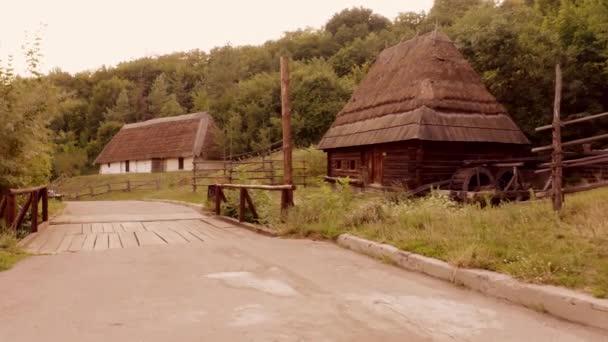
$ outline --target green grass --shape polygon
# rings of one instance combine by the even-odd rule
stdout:
[[[547,200],[516,203],[506,203],[497,207],[482,207],[478,205],[459,205],[437,194],[421,199],[397,201],[393,195],[355,193],[347,186],[339,186],[335,192],[324,186],[316,188],[302,189],[297,192],[299,205],[291,211],[286,222],[280,222],[277,215],[266,219],[283,235],[309,236],[333,239],[343,233],[349,233],[380,242],[391,244],[401,249],[440,259],[460,267],[485,269],[509,274],[519,279],[534,283],[559,285],[587,292],[597,297],[606,297],[608,293],[608,188],[568,196],[564,210],[559,216],[553,212]],[[267,211],[272,215],[276,210]]]
[[[3,231],[0,228],[0,271],[4,271],[10,269],[14,264],[28,256],[28,254],[23,252],[17,244],[18,240],[10,234],[1,232]]]

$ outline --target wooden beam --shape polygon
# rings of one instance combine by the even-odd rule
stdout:
[[[240,190],[239,203],[239,222],[244,222],[245,220],[246,201],[245,198],[247,193],[247,189],[245,188],[241,188]]]
[[[561,125],[563,127],[569,125],[588,121],[600,118],[607,117],[608,117],[608,112],[604,112],[606,113],[602,113],[583,117],[567,121],[562,122]],[[553,128],[553,127],[552,123],[551,125],[547,125],[539,127],[536,128],[535,131],[538,132],[546,130]]]
[[[569,168],[585,166],[592,165],[604,162],[608,162],[608,157],[604,157],[606,158],[600,159],[583,161],[575,163],[571,163],[563,165],[562,164],[562,168]],[[552,170],[552,168],[546,168],[542,169],[539,169],[534,171],[535,174],[539,174],[548,172]]]
[[[30,213],[31,219],[31,224],[30,231],[33,232],[37,232],[38,230],[38,220],[39,222],[38,214],[39,192],[40,191],[32,191],[30,197],[31,195],[31,205],[30,203],[31,211],[30,210],[31,214]]]
[[[561,211],[563,204],[562,185],[563,179],[562,160],[563,158],[562,151],[561,123],[560,114],[562,83],[562,76],[560,64],[557,64],[555,70],[556,76],[553,121],[553,145],[552,164],[553,162],[552,171],[552,186],[553,208],[556,211]]]
[[[10,194],[17,195],[26,194],[30,193],[34,191],[38,191],[44,188],[46,188],[46,186],[40,186],[36,187],[21,189],[10,189],[9,192]]]
[[[11,226],[12,230],[17,230],[21,224],[29,208],[32,203],[33,192],[31,192],[27,200],[21,209],[19,213],[12,223]]]
[[[247,206],[252,214],[253,218],[257,221],[259,218],[258,214],[256,210],[252,200],[249,194],[246,190],[247,189],[242,189],[245,190],[245,193],[244,193]]]
[[[293,185],[292,154],[291,120],[291,107],[289,93],[289,71],[288,58],[284,56],[280,58],[281,96],[282,118],[283,147],[284,179],[284,184],[289,185]],[[293,205],[293,189],[287,189],[282,192],[281,208],[285,209]]]
[[[605,139],[608,139],[608,134],[601,134],[603,135],[599,135],[591,137],[573,140],[568,142],[564,142],[562,143],[562,147],[574,146]],[[547,145],[541,147],[533,148],[531,152],[535,153],[553,150],[553,145]]]
[[[293,190],[297,187],[294,185],[268,185],[248,184],[215,184],[214,186],[223,188],[232,189],[239,189],[244,188],[248,189],[271,190],[269,191],[289,190]]]
[[[5,221],[7,226],[10,228],[15,220],[16,214],[16,195],[11,193],[10,193],[6,195],[7,201],[5,212]]]
[[[42,221],[45,222],[49,220],[48,211],[48,189],[46,188],[42,188],[44,189],[40,190],[42,203]]]

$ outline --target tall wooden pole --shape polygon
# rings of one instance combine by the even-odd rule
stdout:
[[[562,77],[560,65],[557,63],[555,71],[556,75],[555,88],[554,111],[553,116],[553,134],[552,175],[552,186],[553,208],[556,211],[561,211],[563,203],[562,184],[562,161],[563,157],[561,131],[560,106],[561,102],[562,82]]]
[[[291,108],[289,94],[289,72],[288,57],[280,57],[281,88],[282,120],[283,145],[284,173],[284,184],[289,185],[293,185],[292,152],[291,123]],[[283,190],[281,203],[282,209],[286,209],[291,206],[293,206],[293,190]]]

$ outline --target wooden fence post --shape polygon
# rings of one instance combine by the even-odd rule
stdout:
[[[215,185],[215,209],[216,215],[220,215],[221,213],[221,189],[219,185]]]
[[[48,213],[48,187],[47,189],[46,187],[41,190],[42,204],[42,218],[43,222],[45,222],[49,220]]]
[[[288,58],[284,56],[280,58],[280,72],[281,92],[282,122],[283,144],[284,181],[283,183],[287,185],[293,185],[293,176],[291,126],[291,107],[289,95],[289,71]],[[283,190],[282,193],[281,205],[282,209],[287,209],[288,207],[293,206],[293,190]]]
[[[131,191],[131,184],[129,179],[127,179],[126,182],[126,191],[129,192]]]
[[[39,195],[39,191],[35,191],[31,192],[31,224],[30,231],[33,232],[37,232],[38,230],[38,213]]]
[[[552,185],[553,207],[554,211],[559,211],[562,209],[563,201],[562,188],[563,184],[562,173],[562,160],[563,158],[562,153],[561,130],[560,109],[562,85],[562,76],[560,64],[557,64],[555,70],[556,76],[553,121],[553,134],[552,175]]]
[[[156,190],[159,191],[160,189],[160,182],[161,182],[160,178],[157,178],[156,181]]]
[[[245,218],[245,199],[247,190],[245,188],[241,188],[240,190],[239,203],[239,222],[244,222]]]
[[[14,194],[10,193],[7,194],[6,215],[6,223],[8,227],[11,227],[15,220],[16,216],[16,198]]]

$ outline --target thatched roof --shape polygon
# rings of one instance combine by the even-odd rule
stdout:
[[[506,110],[485,87],[480,78],[446,35],[440,32],[432,32],[396,45],[383,51],[369,71],[320,143],[319,148],[326,149],[401,141],[415,139],[437,141],[488,142],[519,144],[529,144],[528,140],[508,114]]]
[[[100,164],[130,160],[146,160],[156,158],[171,158],[199,156],[203,154],[214,155],[216,148],[213,137],[216,127],[211,116],[207,113],[195,113],[180,116],[156,119],[125,125],[120,130],[105,147],[95,161],[95,164]]]

